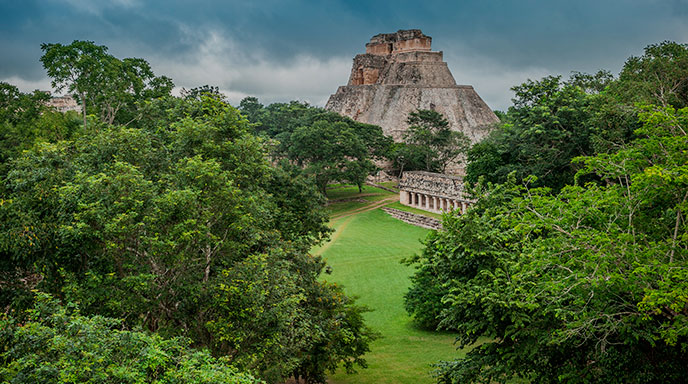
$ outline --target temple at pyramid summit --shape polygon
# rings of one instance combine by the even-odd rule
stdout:
[[[452,129],[465,133],[474,144],[486,136],[498,118],[470,85],[458,85],[443,58],[443,53],[431,51],[432,37],[424,35],[419,29],[400,30],[395,33],[374,35],[366,46],[366,53],[357,55],[353,61],[353,65],[348,84],[340,87],[329,99],[325,108],[361,122],[380,126],[385,134],[392,137],[396,141],[402,141],[404,132],[407,128],[407,119],[410,113],[419,109],[431,109],[443,114],[449,122]],[[453,173],[463,174],[463,167],[458,165],[447,170]]]

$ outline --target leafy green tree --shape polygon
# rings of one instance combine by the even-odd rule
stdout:
[[[101,383],[207,383],[256,384],[260,382],[247,374],[239,372],[223,358],[213,358],[208,351],[190,348],[191,340],[180,338],[165,339],[155,334],[151,335],[140,331],[121,330],[121,320],[98,316],[84,316],[72,305],[62,306],[49,295],[39,294],[35,306],[17,318],[9,317],[0,318],[0,345],[4,346],[0,352],[0,377],[6,383],[73,383],[78,382]]]
[[[410,145],[402,142],[392,144],[386,157],[392,161],[392,166],[395,173],[400,177],[404,171],[411,171],[424,170],[427,156],[433,156],[427,152],[431,151],[429,148],[415,145]]]
[[[666,41],[658,44],[653,44],[646,47],[642,56],[638,57],[630,57],[626,62],[619,76],[618,82],[611,85],[612,91],[622,101],[626,103],[636,103],[655,104],[663,106],[672,106],[676,108],[682,108],[688,106],[688,45]]]
[[[520,194],[513,175],[505,184],[481,186],[470,192],[481,197],[474,206],[463,215],[445,215],[443,222],[444,231],[431,232],[424,241],[425,246],[422,253],[406,260],[409,265],[418,265],[418,271],[411,277],[412,285],[405,297],[405,307],[416,323],[427,329],[437,329],[456,330],[460,327],[450,319],[446,319],[450,307],[446,299],[451,287],[461,284],[467,284],[478,279],[485,271],[491,271],[499,265],[502,259],[508,259],[519,251],[517,236],[505,221],[509,213],[509,203]],[[485,312],[466,309],[461,318],[475,327]],[[496,324],[500,322],[496,319],[489,319]],[[460,329],[464,331],[470,330],[468,326]],[[480,325],[487,326],[491,322],[484,322]],[[461,310],[455,307],[454,311]],[[468,340],[468,344],[474,341]]]
[[[294,101],[287,103],[275,103],[263,108],[256,98],[249,97],[241,100],[240,109],[254,126],[257,134],[269,137],[277,141],[272,154],[275,160],[287,160],[304,169],[306,174],[313,176],[322,193],[325,193],[327,183],[334,181],[348,182],[357,185],[360,190],[367,177],[377,169],[373,161],[387,156],[392,143],[391,139],[383,135],[381,127],[360,123],[321,108],[312,107],[307,104]]]
[[[500,183],[505,182],[508,175],[514,172],[519,182],[531,174],[537,177],[537,185],[559,189],[571,182],[577,169],[570,162],[574,157],[593,154],[591,121],[593,114],[591,96],[580,87],[581,79],[577,77],[564,83],[559,76],[550,76],[537,81],[529,81],[513,88],[516,95],[505,117],[505,121],[498,127],[483,141],[474,145],[468,153],[467,181],[474,183],[482,176],[489,182]]]
[[[410,113],[408,120],[409,127],[404,135],[404,140],[409,146],[424,150],[415,152],[422,152],[425,158],[424,165],[424,171],[433,171],[444,172],[448,164],[456,160],[468,150],[470,143],[469,139],[461,132],[451,130],[448,121],[438,112],[431,110],[420,110]]]
[[[362,356],[373,336],[365,324],[353,320],[364,311],[336,289],[325,289],[319,278],[325,263],[307,252],[328,235],[322,195],[302,176],[287,168],[275,168],[268,162],[262,140],[250,134],[251,127],[238,111],[216,97],[203,94],[192,98],[165,97],[148,102],[139,127],[108,126],[77,139],[39,144],[12,161],[6,180],[7,195],[0,207],[0,250],[3,254],[2,277],[17,283],[11,286],[0,284],[2,307],[23,307],[29,290],[41,289],[79,304],[84,313],[120,318],[127,328],[141,327],[165,337],[188,336],[196,344],[228,357],[234,364],[274,383],[298,372],[300,376],[318,377],[344,360],[363,364]],[[346,343],[334,343],[341,334],[350,335]],[[339,305],[324,307],[321,303],[335,300]],[[324,349],[322,343],[339,348]]]
[[[68,45],[56,44],[41,44],[44,55],[40,58],[43,65],[52,81],[52,86],[59,91],[64,90],[74,94],[81,103],[84,127],[87,125],[87,115],[89,110],[98,114],[102,122],[112,125],[119,116],[126,123],[138,117],[135,111],[135,102],[168,95],[173,87],[172,81],[166,77],[155,77],[146,60],[135,58],[118,59],[106,52],[108,47],[96,45],[93,41],[75,41]]]
[[[78,116],[74,112],[60,113],[46,106],[49,97],[47,93],[39,91],[28,93],[20,92],[17,87],[0,81],[0,178],[5,178],[9,161],[18,156],[24,151],[32,147],[35,143],[43,141],[50,142],[71,138],[80,133]],[[0,187],[0,193],[4,193],[4,183]]]
[[[316,182],[323,194],[325,194],[327,184],[332,180],[348,181],[358,185],[360,191],[367,176],[376,169],[369,156],[368,148],[363,140],[344,122],[331,123],[324,120],[319,120],[308,126],[301,127],[295,130],[290,139],[292,143],[289,149],[289,157],[294,160],[300,165],[305,166],[306,172],[314,175]]]
[[[438,374],[439,383],[478,382],[505,382],[514,377],[522,377],[532,382],[682,382],[688,372],[685,276],[688,260],[687,226],[683,219],[687,210],[688,180],[686,176],[688,109],[646,107],[640,115],[643,126],[634,133],[639,137],[620,151],[577,159],[584,166],[577,178],[592,172],[600,182],[565,187],[554,196],[548,188],[516,187],[513,182],[491,187],[474,209],[462,216],[450,216],[445,221],[445,231],[430,235],[425,253],[418,259],[419,269],[407,298],[407,305],[418,320],[430,326],[456,330],[461,346],[473,344],[481,338],[490,339],[469,351],[465,358],[440,364]],[[427,318],[419,317],[426,307],[432,312]]]

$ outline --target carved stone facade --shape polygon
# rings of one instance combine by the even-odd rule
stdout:
[[[429,211],[438,213],[447,211],[458,210],[461,214],[465,213],[467,209],[474,201],[465,194],[463,186],[463,180],[461,177],[421,171],[414,171],[410,172],[404,172],[401,180],[399,184],[401,204]]]
[[[81,114],[81,107],[71,95],[66,96],[52,97],[48,102],[47,100],[46,105],[54,108],[58,111],[63,113],[69,111],[75,111]]]
[[[357,55],[354,59],[348,85],[339,87],[336,93],[330,97],[325,108],[362,122],[380,126],[385,134],[400,143],[408,126],[407,119],[410,113],[420,109],[431,109],[443,114],[450,124],[451,129],[463,132],[470,138],[472,143],[482,140],[498,120],[496,116],[470,85],[457,85],[447,65],[443,60],[443,53],[431,51],[432,38],[416,30],[401,30],[395,33],[375,35],[366,46],[366,53]],[[463,168],[457,164],[450,164],[448,170],[452,173],[463,174]]]

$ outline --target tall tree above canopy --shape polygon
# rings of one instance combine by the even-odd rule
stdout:
[[[418,110],[418,111],[410,113],[407,121],[409,126],[404,136],[405,141],[408,145],[426,149],[423,152],[425,159],[425,170],[444,172],[449,164],[467,151],[469,147],[470,142],[466,135],[461,132],[451,130],[448,122],[441,113],[431,110]]]
[[[577,156],[592,154],[591,137],[592,132],[590,122],[593,112],[590,107],[593,99],[579,85],[581,76],[575,76],[569,81],[564,81],[558,76],[549,76],[537,81],[530,80],[511,89],[515,91],[514,105],[509,108],[503,123],[483,141],[474,145],[468,153],[467,181],[476,182],[482,176],[489,182],[504,183],[511,172],[515,172],[516,179],[521,180],[530,175],[538,176],[537,185],[560,189],[566,184],[572,182],[575,169],[571,164],[571,159]]]
[[[648,103],[681,108],[688,106],[688,45],[667,41],[650,45],[645,48],[643,56],[637,57],[630,57],[626,62],[619,76],[619,81],[612,85],[612,91],[620,96],[625,102],[636,103]]]
[[[172,80],[164,76],[156,77],[145,60],[137,58],[128,58],[121,60],[109,54],[107,47],[98,45],[91,41],[82,41],[76,40],[67,46],[59,43],[41,45],[44,54],[40,59],[50,78],[52,86],[58,91],[66,90],[74,94],[81,103],[84,125],[87,125],[87,116],[89,108],[99,115],[101,121],[108,124],[114,123],[120,113],[126,108],[133,109],[136,101],[168,95],[173,86]],[[135,113],[130,111],[127,115],[128,120],[135,118]]]

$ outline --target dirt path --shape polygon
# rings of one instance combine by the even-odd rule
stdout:
[[[349,223],[353,218],[354,217],[349,217],[343,222],[342,222],[330,239],[327,243],[326,243],[319,249],[314,254],[318,255],[322,255],[325,251],[331,247],[331,245],[335,243]]]
[[[398,201],[399,197],[396,195],[370,204],[358,209],[350,211],[335,217],[331,218],[330,222],[341,219],[344,219],[328,242],[321,247],[316,253],[316,254],[320,255],[326,251],[341,235],[353,218],[354,215],[376,209],[393,202]]]
[[[346,217],[360,213],[368,211],[379,208],[383,206],[399,200],[399,195],[394,195],[396,196],[391,196],[382,200],[374,202],[369,205],[350,211],[344,213],[336,216],[331,217],[331,221],[337,220]]]

